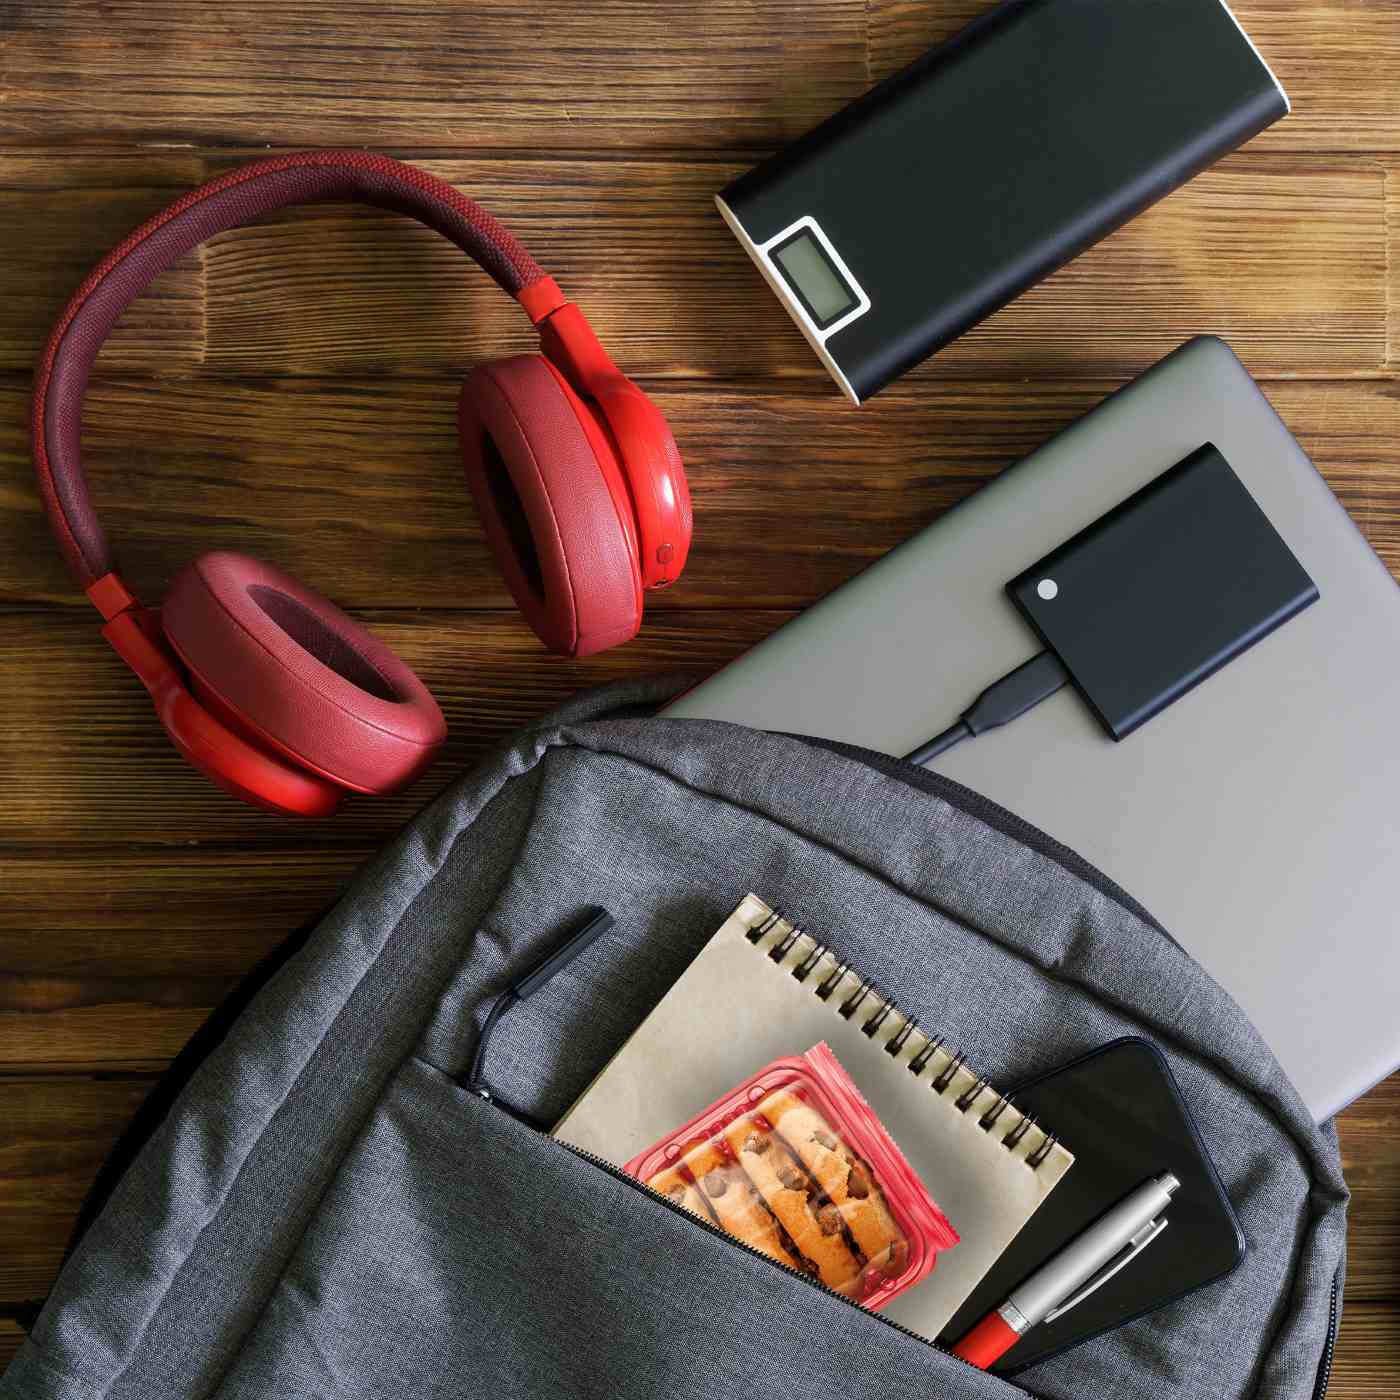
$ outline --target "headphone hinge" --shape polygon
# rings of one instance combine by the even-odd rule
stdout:
[[[560,371],[580,395],[596,399],[607,385],[625,381],[625,377],[607,353],[581,310],[573,303],[565,303],[539,324],[542,352]]]
[[[102,634],[147,690],[158,703],[174,689],[184,689],[184,680],[174,656],[164,638],[157,612],[135,603],[103,625]]]
[[[108,571],[85,589],[85,594],[102,615],[108,623],[121,614],[139,605],[116,571]]]
[[[546,275],[516,292],[516,297],[534,324],[538,326],[568,302],[567,298],[554,280]]]

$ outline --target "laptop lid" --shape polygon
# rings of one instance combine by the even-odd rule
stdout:
[[[1033,655],[1041,644],[1005,594],[1006,582],[1208,441],[1216,445],[1318,588],[1321,599],[1119,744],[1110,740],[1078,695],[1068,688],[1009,726],[952,750],[932,766],[988,796],[1072,847],[1138,898],[1245,1008],[1320,1121],[1332,1115],[1400,1064],[1400,1025],[1392,1001],[1400,976],[1397,857],[1400,853],[1400,598],[1395,583],[1233,353],[1218,339],[1191,342],[669,709],[669,716],[710,718],[836,739],[893,754],[906,754],[952,721],[983,687]]]

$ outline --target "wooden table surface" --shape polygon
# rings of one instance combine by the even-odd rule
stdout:
[[[16,1305],[49,1289],[75,1209],[99,1161],[159,1070],[246,968],[330,897],[357,863],[486,745],[580,687],[627,674],[720,665],[894,545],[1195,332],[1228,337],[1393,572],[1400,568],[1400,6],[1392,0],[1236,0],[1235,9],[1293,96],[1296,113],[859,411],[847,408],[711,208],[714,190],[983,9],[986,0],[586,0],[378,3],[361,0],[0,0],[0,705],[0,891],[0,1362],[17,1346]],[[474,361],[533,348],[523,316],[443,240],[404,219],[329,205],[277,216],[219,237],[168,272],[126,317],[101,358],[89,401],[86,458],[95,495],[137,592],[158,600],[174,571],[205,549],[236,548],[285,566],[377,629],[430,683],[452,727],[445,761],[395,801],[358,801],[329,826],[290,825],[224,798],[177,759],[134,681],[108,649],[48,538],[32,484],[26,429],[31,363],[51,322],[89,265],[139,221],[205,178],[252,155],[316,145],[370,146],[424,164],[500,214],[583,306],[613,353],[669,415],[690,471],[699,530],[684,584],[653,602],[641,638],[616,654],[572,664],[538,650],[492,568],[462,482],[453,436],[456,383]],[[1400,1078],[1358,1101],[1339,1122],[1353,1200],[1346,1308],[1330,1396],[1400,1396]]]

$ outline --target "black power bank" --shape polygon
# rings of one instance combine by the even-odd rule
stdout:
[[[1219,451],[1206,444],[1007,584],[1011,599],[1069,675],[1071,681],[1113,738],[1120,740],[1319,598],[1317,587]]]
[[[1287,97],[1222,0],[1009,0],[726,188],[716,199],[720,211],[834,378],[853,401],[860,402],[1286,113]]]

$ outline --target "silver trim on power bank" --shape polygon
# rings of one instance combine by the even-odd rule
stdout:
[[[1291,114],[1292,110],[1291,99],[1268,62],[1231,8],[1227,0],[1221,0],[1222,6],[1248,44],[1256,57],[1268,74],[1285,102],[1286,114]]]
[[[852,404],[860,406],[861,400],[825,345],[826,340],[871,309],[870,299],[814,218],[809,215],[795,221],[760,245],[754,243],[720,195],[715,195],[715,204],[728,226],[779,299],[829,373]],[[858,298],[858,306],[824,331],[818,328],[771,261],[768,251],[801,229],[810,230]]]

